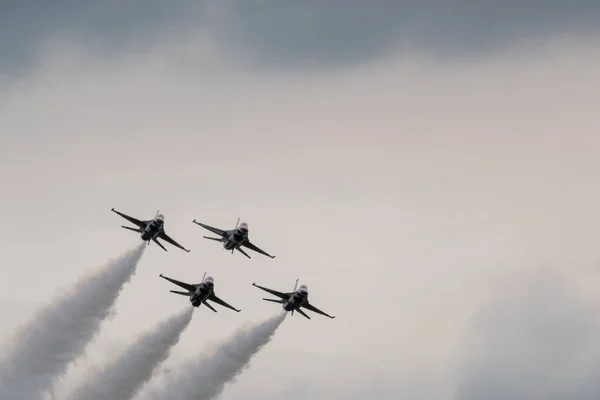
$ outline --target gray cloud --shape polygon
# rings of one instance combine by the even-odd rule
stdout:
[[[542,268],[529,271],[522,271],[496,282],[496,287],[488,303],[483,306],[475,317],[473,335],[468,341],[469,348],[457,400],[478,400],[483,398],[492,400],[511,399],[517,400],[548,399],[564,399],[585,400],[594,398],[597,393],[597,362],[600,330],[597,305],[587,302],[581,294],[570,275],[551,268]]]
[[[92,46],[98,51],[104,51],[111,55],[133,51],[139,45],[146,47],[156,41],[168,26],[186,23],[186,15],[197,15],[192,1],[182,1],[164,2],[152,0],[123,2],[112,0],[100,2],[89,0],[76,1],[60,0],[53,2],[41,2],[10,0],[0,7],[0,70],[12,73],[18,72],[24,66],[29,66],[34,62],[37,51],[45,44],[45,40],[55,36],[64,36],[73,37],[85,46]]]
[[[192,31],[198,31],[207,36],[219,47],[247,65],[263,68],[315,67],[342,67],[372,60],[404,46],[436,56],[453,57],[489,53],[526,40],[542,40],[555,34],[597,31],[600,26],[600,3],[588,0],[566,2],[538,0],[512,1],[497,1],[437,0],[425,2],[413,0],[375,0],[367,2],[358,0],[298,1],[286,0],[243,0],[209,1],[175,0],[168,2],[154,0],[122,2],[114,0],[100,2],[88,0],[77,1],[59,0],[51,3],[26,1],[4,2],[0,14],[0,71],[15,72],[32,64],[36,50],[51,36],[66,35],[109,55],[145,52],[163,38],[170,37],[193,46]]]
[[[322,66],[339,66],[371,60],[399,47],[425,51],[435,56],[456,56],[494,51],[522,40],[587,28],[598,29],[599,25],[600,3],[588,1],[562,2],[537,0],[521,1],[493,1],[438,0],[425,2],[413,0],[337,1],[312,1],[304,2],[269,0],[261,1],[259,7],[242,0],[234,0],[227,18],[220,22],[228,45],[234,46],[255,61],[277,66],[317,65]]]

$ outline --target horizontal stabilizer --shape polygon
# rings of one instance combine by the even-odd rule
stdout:
[[[142,230],[138,228],[134,228],[126,226],[121,226],[122,228],[130,230],[136,232],[141,233],[142,231]]]
[[[167,251],[167,250],[156,238],[152,238],[153,241],[161,248],[165,251]]]
[[[300,314],[307,318],[308,319],[312,319],[309,316],[300,309],[299,308],[294,311],[296,311]]]
[[[283,300],[273,299],[263,298],[263,300],[272,302],[282,304],[284,301]]]
[[[208,302],[204,301],[202,301],[202,305],[203,304],[210,309],[215,312],[217,312],[217,310],[212,307]]]
[[[216,238],[204,236],[202,237],[207,239],[221,242],[222,240],[222,238]]]
[[[189,296],[189,292],[185,292],[181,291],[170,290],[171,293],[180,294],[180,295]]]
[[[248,258],[251,258],[246,252],[239,247],[235,247],[236,251],[237,250]]]

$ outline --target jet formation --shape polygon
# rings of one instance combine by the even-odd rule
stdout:
[[[248,258],[252,258],[241,248],[243,247],[273,259],[276,258],[258,247],[250,241],[248,224],[244,222],[240,223],[240,218],[238,218],[235,227],[231,229],[219,229],[194,220],[192,222],[220,237],[202,236],[204,238],[222,243],[223,248],[232,254],[236,250]],[[160,274],[160,277],[186,290],[170,290],[171,293],[187,296],[192,306],[197,307],[203,305],[215,312],[217,311],[208,301],[237,312],[241,311],[216,296],[214,288],[214,278],[210,276],[206,277],[206,271],[201,282],[192,284],[177,280]],[[139,233],[141,239],[149,245],[152,240],[165,251],[167,250],[158,239],[162,240],[186,252],[190,251],[168,236],[165,230],[165,216],[158,210],[154,218],[147,220],[140,220],[111,208],[113,212],[137,226],[136,227],[122,226],[122,228]],[[292,292],[281,292],[251,283],[252,285],[275,296],[280,299],[271,299],[263,298],[263,300],[281,304],[284,311],[292,313],[297,312],[308,319],[310,318],[303,309],[334,319],[334,317],[318,309],[308,301],[308,291],[307,286],[303,284],[298,287],[298,278]]]

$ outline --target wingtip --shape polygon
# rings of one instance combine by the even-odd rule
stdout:
[[[112,209],[111,207],[111,211],[115,211],[114,206]]]
[[[258,286],[253,282],[252,285],[254,286]]]
[[[162,272],[159,276],[159,277],[163,277],[163,276]]]
[[[192,250],[186,250],[188,249],[184,250],[188,253]]]

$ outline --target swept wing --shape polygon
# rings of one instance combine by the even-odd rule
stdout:
[[[241,245],[247,248],[264,255],[269,257],[273,259],[276,257],[269,254],[252,243],[248,240],[245,240]]]
[[[145,228],[147,226],[147,222],[145,221],[140,220],[125,214],[115,210],[113,207],[111,210],[112,211],[134,224],[141,228]]]
[[[311,305],[307,300],[301,307],[311,311],[333,319],[335,318],[335,316],[331,316],[328,314]],[[300,310],[296,310],[299,312],[300,312]]]
[[[167,280],[189,291],[189,292],[193,292],[197,289],[197,285],[190,284],[177,280],[167,277],[162,274],[158,275],[166,280]]]
[[[292,293],[285,293],[281,292],[271,289],[260,286],[253,283],[252,285],[261,289],[267,292],[284,300],[288,300],[291,297]]]
[[[163,240],[187,252],[189,252],[191,251],[187,249],[182,246],[170,237],[163,231],[159,234],[159,236],[158,237]]]
[[[194,218],[193,223],[194,223],[216,234],[220,236],[222,236],[228,231],[220,229],[198,222],[197,222]]]
[[[214,302],[220,305],[235,311],[238,312],[242,311],[239,309],[237,309],[227,303],[218,297],[213,293],[211,296],[209,296],[207,300],[213,301]]]

